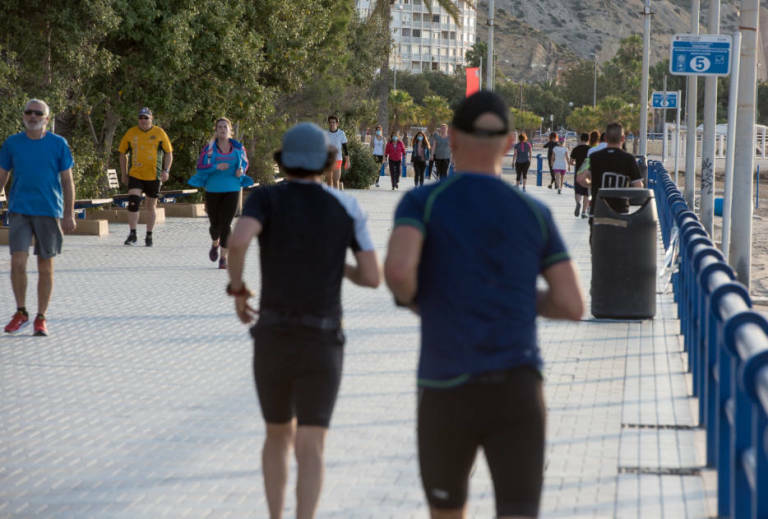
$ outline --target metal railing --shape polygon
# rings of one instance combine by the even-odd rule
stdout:
[[[678,271],[672,274],[672,282],[693,384],[693,393],[699,400],[699,424],[706,429],[706,465],[717,469],[718,516],[739,519],[768,519],[768,319],[753,311],[748,289],[735,280],[734,272],[711,241],[694,213],[690,211],[676,185],[659,161],[649,161],[649,181],[655,192],[663,241],[666,248],[679,251]]]

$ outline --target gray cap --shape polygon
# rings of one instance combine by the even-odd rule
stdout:
[[[280,153],[280,161],[282,166],[291,169],[301,169],[309,171],[319,171],[323,169],[328,158],[330,142],[325,131],[313,123],[305,122],[294,126],[283,135],[282,146]]]

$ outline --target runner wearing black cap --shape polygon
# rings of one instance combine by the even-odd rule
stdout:
[[[536,316],[579,320],[585,307],[574,267],[548,208],[501,179],[502,160],[515,141],[509,133],[508,108],[501,98],[484,90],[464,99],[455,112],[450,133],[450,145],[457,174],[441,182],[423,186],[406,193],[397,208],[385,266],[385,277],[398,305],[409,307],[421,316],[421,345],[418,372],[418,447],[422,482],[433,517],[464,517],[469,474],[479,446],[483,448],[493,480],[498,517],[535,517],[538,513],[543,474],[546,413],[542,388],[542,361],[536,339]],[[542,274],[549,288],[537,290],[537,275]]]
[[[322,484],[324,442],[334,406],[341,377],[344,337],[341,321],[342,313],[340,292],[343,276],[361,286],[377,287],[380,281],[380,271],[363,212],[354,198],[322,184],[323,175],[334,167],[337,151],[330,143],[326,132],[312,123],[300,123],[284,134],[281,150],[275,153],[275,159],[285,175],[286,182],[257,188],[245,203],[241,217],[229,239],[229,294],[235,297],[236,314],[244,324],[259,319],[251,331],[254,341],[253,369],[266,430],[262,461],[268,506],[272,519],[281,517],[288,474],[288,456],[293,445],[298,464],[297,495],[297,518],[309,518],[314,516]],[[255,311],[247,302],[251,294],[242,279],[246,251],[253,237],[258,237],[260,248],[261,282],[260,309]],[[344,264],[349,248],[355,253],[356,265]]]

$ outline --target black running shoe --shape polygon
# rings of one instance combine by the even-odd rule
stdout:
[[[135,233],[130,233],[128,237],[124,242],[124,245],[128,245],[130,246],[135,245],[137,241],[137,237]]]
[[[148,247],[152,247],[153,245],[153,237],[151,236],[146,236],[145,241],[145,246]]]

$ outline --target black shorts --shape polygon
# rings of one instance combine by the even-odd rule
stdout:
[[[492,373],[481,379],[476,379],[457,387],[445,389],[420,388],[418,411],[418,448],[422,482],[427,499],[432,507],[443,509],[460,509],[466,504],[469,477],[478,447],[482,447],[493,479],[497,514],[501,516],[508,515],[537,516],[542,488],[544,458],[546,409],[544,400],[541,376],[535,368],[527,366]]]
[[[384,163],[383,162],[383,156],[381,155],[373,155],[373,156],[375,163],[380,164]]]
[[[129,176],[128,189],[140,189],[149,198],[158,198],[160,190],[160,182],[158,179],[154,180],[142,180],[135,177]]]
[[[330,331],[294,326],[256,326],[250,330],[254,340],[253,368],[256,387],[264,420],[269,423],[284,424],[296,417],[298,425],[328,427],[334,407],[341,379],[343,355],[344,336],[341,330]]]
[[[576,195],[583,196],[589,196],[590,192],[588,187],[585,187],[578,183],[579,182],[574,181],[574,187]]]

